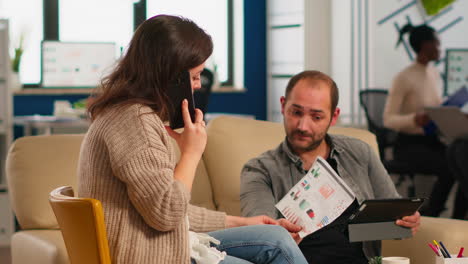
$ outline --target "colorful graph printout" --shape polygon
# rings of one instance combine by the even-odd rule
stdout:
[[[355,195],[346,184],[323,158],[318,157],[309,171],[276,205],[276,208],[290,221],[303,227],[303,230],[298,234],[302,237],[314,232],[334,221],[337,218],[347,209],[355,199]]]

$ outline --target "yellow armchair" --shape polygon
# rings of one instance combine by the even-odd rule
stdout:
[[[74,197],[73,189],[69,186],[64,186],[56,189],[51,192],[49,197],[49,201],[61,230],[65,243],[70,262],[73,264],[111,264],[110,256],[102,206],[99,200],[88,198],[80,198]]]

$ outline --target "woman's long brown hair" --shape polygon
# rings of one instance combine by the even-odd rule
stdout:
[[[88,111],[90,116],[93,121],[107,109],[114,106],[136,103],[140,103],[151,107],[163,121],[167,121],[169,116],[169,105],[167,101],[167,91],[170,87],[170,82],[181,73],[202,64],[212,53],[213,47],[211,37],[202,29],[190,20],[181,17],[164,15],[158,15],[147,20],[138,27],[131,40],[127,51],[110,74],[102,80],[99,89],[89,104]]]

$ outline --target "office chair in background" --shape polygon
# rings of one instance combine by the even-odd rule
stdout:
[[[367,119],[368,130],[376,135],[377,140],[379,148],[379,154],[382,161],[387,160],[385,153],[386,148],[393,146],[396,140],[397,132],[384,127],[383,122],[383,114],[384,108],[388,94],[387,90],[375,89],[369,89],[365,90],[362,90],[359,95],[360,100],[360,104],[364,111]]]
[[[384,127],[383,122],[383,112],[388,94],[388,90],[378,89],[369,89],[360,91],[359,97],[361,106],[364,110],[366,117],[368,126],[368,130],[376,135],[379,148],[379,154],[382,162],[387,170],[391,174],[396,174],[400,175],[396,185],[398,188],[404,180],[406,176],[411,180],[407,190],[407,194],[410,198],[415,196],[415,174],[428,174],[428,172],[418,170],[405,161],[397,160],[389,157],[386,152],[387,148],[391,148],[392,152],[397,138],[397,132]]]
[[[211,94],[212,87],[214,83],[214,75],[212,71],[205,68],[201,73],[201,89],[195,91],[194,93],[194,97],[195,107],[200,109],[203,113],[204,114],[206,114],[209,101],[209,98]]]

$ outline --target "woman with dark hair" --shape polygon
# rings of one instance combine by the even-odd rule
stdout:
[[[438,216],[444,210],[446,201],[454,181],[447,164],[445,153],[445,146],[434,133],[425,133],[424,128],[431,121],[423,108],[431,106],[439,106],[442,102],[442,83],[440,74],[431,62],[438,60],[440,55],[440,42],[436,32],[433,28],[426,25],[414,27],[410,23],[402,28],[397,45],[401,42],[405,34],[410,33],[409,42],[416,55],[416,60],[397,75],[394,79],[387,100],[384,112],[384,126],[399,132],[394,150],[394,159],[409,162],[415,171],[438,175],[438,179],[434,185],[430,197],[429,204],[421,210],[421,215]]]
[[[307,263],[291,236],[271,218],[265,216],[247,217],[228,216],[222,212],[212,211],[189,204],[191,190],[196,168],[204,150],[207,139],[202,111],[196,109],[194,122],[191,121],[186,99],[181,105],[184,118],[184,131],[180,134],[165,126],[172,112],[168,100],[168,89],[175,89],[169,84],[181,73],[187,70],[190,74],[192,90],[201,88],[200,74],[204,67],[205,60],[211,55],[213,47],[211,37],[190,20],[173,16],[160,15],[151,18],[142,23],[136,31],[125,54],[112,73],[103,80],[99,91],[88,109],[92,123],[82,145],[78,170],[79,179],[78,188],[79,196],[99,199],[103,205],[112,263]],[[176,140],[181,152],[180,159],[176,165],[175,152],[170,142],[170,135]],[[195,232],[210,232],[205,234]]]

